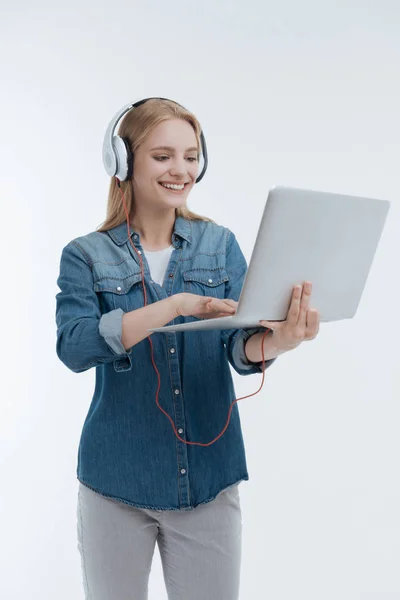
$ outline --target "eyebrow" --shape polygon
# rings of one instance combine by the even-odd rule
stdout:
[[[160,146],[158,147],[153,148],[149,151],[161,150],[174,151],[174,148],[167,146]],[[199,148],[195,147],[191,147],[186,149],[186,152],[195,151],[197,152]]]

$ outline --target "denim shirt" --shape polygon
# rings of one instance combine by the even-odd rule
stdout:
[[[104,495],[138,507],[162,510],[189,510],[216,497],[222,490],[248,478],[244,446],[237,403],[233,407],[229,426],[221,438],[208,447],[189,445],[178,440],[169,421],[156,405],[158,379],[151,360],[150,344],[147,337],[126,351],[121,341],[123,313],[143,307],[144,301],[140,262],[129,240],[126,222],[105,232],[95,231],[71,241],[63,248],[57,282],[60,291],[56,296],[57,356],[75,374],[96,367],[95,389],[83,427],[79,445],[77,475],[79,481]],[[231,402],[236,398],[230,366],[241,376],[262,372],[261,363],[250,363],[243,348],[250,335],[266,329],[261,328],[153,333],[154,360],[160,373],[159,403],[171,417],[181,437],[189,441],[207,443],[215,438],[225,426]],[[210,222],[189,220],[177,216],[172,237],[173,249],[162,286],[153,281],[138,233],[131,229],[131,240],[142,254],[148,305],[182,292],[238,300],[247,268],[246,261],[234,235],[229,229]],[[196,317],[178,317],[168,324],[192,321]],[[273,364],[273,360],[266,361],[265,368]]]

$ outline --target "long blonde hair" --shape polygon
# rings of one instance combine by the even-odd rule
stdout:
[[[163,121],[174,118],[185,120],[193,127],[196,136],[198,148],[200,148],[200,137],[201,127],[195,116],[184,108],[167,100],[151,99],[127,113],[120,125],[118,135],[127,139],[133,154],[153,128]],[[134,204],[133,185],[132,179],[121,183],[121,189],[119,189],[116,178],[112,176],[109,189],[106,220],[95,230],[101,232],[116,227],[126,220],[126,216],[121,197],[121,192],[123,193],[128,213],[132,218]],[[181,216],[189,220],[198,220],[214,222],[212,219],[196,214],[184,206],[176,209],[176,216]]]

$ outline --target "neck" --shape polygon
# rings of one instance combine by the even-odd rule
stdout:
[[[171,245],[176,217],[176,213],[175,208],[171,209],[152,211],[142,207],[139,210],[136,206],[131,222],[132,229],[139,234],[142,247],[148,250],[158,250],[163,249]]]

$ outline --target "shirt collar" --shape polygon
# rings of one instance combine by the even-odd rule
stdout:
[[[178,216],[175,221],[173,234],[185,240],[189,243],[193,243],[192,242],[191,224],[189,220],[184,218],[185,217]],[[107,232],[111,238],[116,244],[120,246],[126,243],[129,238],[127,229],[127,225],[126,220],[119,225],[111,229],[107,230]],[[130,237],[137,233],[130,226]]]

